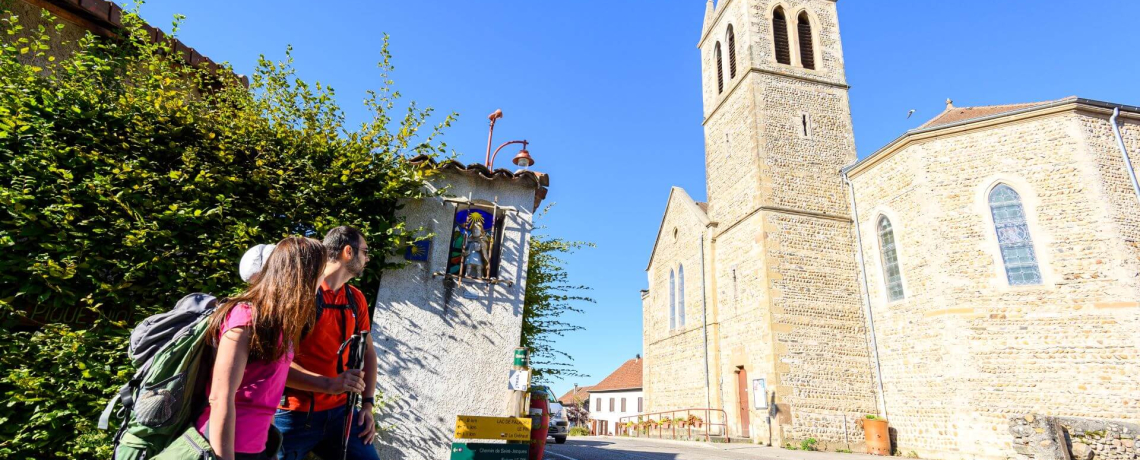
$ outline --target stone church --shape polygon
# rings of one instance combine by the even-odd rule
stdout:
[[[1140,151],[1140,108],[1073,97],[1037,103],[961,108],[948,101],[945,112],[857,162],[836,2],[827,0],[709,0],[699,44],[702,66],[707,202],[696,202],[684,189],[672,188],[648,266],[648,289],[642,292],[645,412],[707,407],[722,410],[727,435],[778,446],[814,438],[826,449],[862,449],[861,419],[869,415],[888,418],[897,450],[927,458],[1003,459],[1031,453],[1011,436],[1011,419],[1038,416],[1080,418],[1090,423],[1137,423],[1140,415],[1140,193],[1128,153]],[[1135,440],[1119,447],[1136,459]]]

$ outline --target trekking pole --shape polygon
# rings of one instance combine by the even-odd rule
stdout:
[[[365,340],[368,335],[368,331],[361,331],[346,342],[349,350],[349,354],[347,362],[347,369],[363,370],[364,364],[364,352]],[[346,460],[349,440],[351,436],[351,430],[353,425],[354,411],[361,398],[360,393],[350,392],[348,396],[341,448],[341,460]]]

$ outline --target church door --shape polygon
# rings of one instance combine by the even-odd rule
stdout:
[[[750,437],[750,425],[748,401],[748,384],[747,373],[741,366],[737,371],[738,389],[738,404],[741,423],[741,433],[742,437]]]

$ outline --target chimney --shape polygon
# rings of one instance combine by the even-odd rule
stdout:
[[[635,359],[638,360],[642,359],[641,358],[641,355],[639,354],[637,354]]]

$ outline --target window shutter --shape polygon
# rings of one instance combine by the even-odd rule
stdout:
[[[729,59],[730,79],[734,79],[736,76],[736,68],[735,43],[733,26],[729,25],[728,28],[728,39],[727,37]]]
[[[800,49],[800,56],[803,67],[807,69],[815,69],[814,56],[814,52],[811,27],[809,19],[806,13],[801,13],[798,20],[798,33]]]
[[[717,41],[715,48],[715,62],[717,73],[717,80],[718,94],[723,93],[723,73],[721,45]]]
[[[776,58],[778,63],[783,64],[790,64],[790,49],[789,38],[787,30],[787,22],[783,10],[779,8],[775,10],[773,20],[773,31],[775,46]]]

